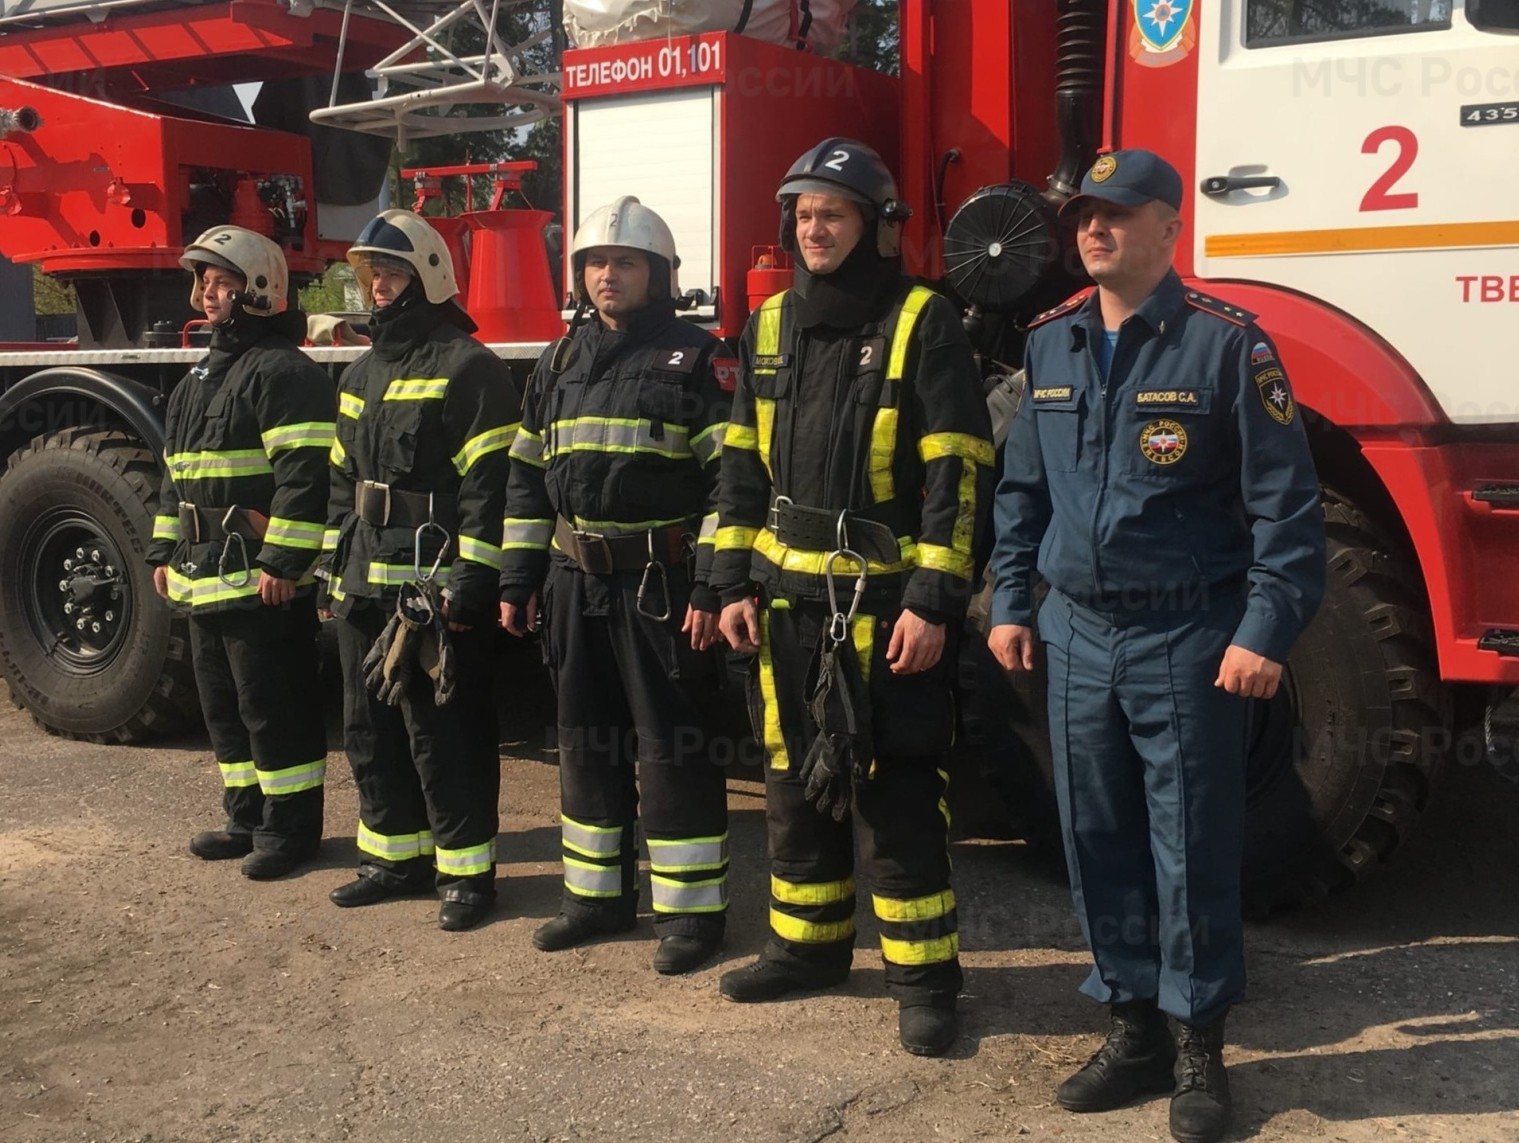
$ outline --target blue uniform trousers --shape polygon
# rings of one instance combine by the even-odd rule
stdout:
[[[1220,662],[1245,609],[1241,594],[1203,594],[1194,605],[1119,612],[1095,612],[1052,590],[1038,614],[1039,633],[1047,649],[1050,723],[1056,787],[1074,903],[1096,965],[1080,991],[1103,1003],[1156,998],[1163,1011],[1189,1024],[1206,1025],[1221,1017],[1245,989],[1240,891],[1244,804],[1247,701],[1213,686]]]

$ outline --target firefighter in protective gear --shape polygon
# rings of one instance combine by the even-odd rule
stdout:
[[[288,275],[282,249],[268,238],[233,225],[203,232],[185,251],[181,263],[194,275],[190,303],[213,323],[210,350],[174,390],[168,403],[164,445],[166,468],[147,556],[159,594],[189,613],[193,662],[203,711],[223,780],[227,827],[192,837],[191,851],[207,861],[244,856],[242,872],[254,880],[284,876],[315,854],[322,834],[326,745],[318,682],[313,568],[319,553],[328,487],[326,455],[333,442],[335,403],[332,381],[298,349],[306,317],[287,303]]]
[[[372,303],[371,348],[344,372],[339,389],[337,437],[331,452],[332,491],[323,556],[331,610],[336,615],[344,684],[345,745],[359,793],[358,876],[330,894],[340,907],[362,906],[435,886],[442,900],[438,924],[449,931],[470,929],[487,915],[495,899],[495,856],[500,778],[497,729],[492,696],[492,651],[507,459],[520,411],[520,392],[503,362],[469,335],[476,327],[459,305],[451,255],[438,232],[410,211],[390,210],[370,221],[347,256]],[[381,698],[366,686],[365,659],[395,613],[402,588],[411,582],[441,591],[456,677],[451,700],[440,706],[433,682],[419,665]]]
[[[942,1054],[956,1036],[954,1005],[962,981],[947,839],[944,763],[955,721],[951,690],[957,629],[976,584],[977,535],[984,529],[993,471],[991,429],[974,358],[955,311],[944,299],[902,277],[896,256],[905,209],[878,154],[856,140],[828,139],[800,158],[779,186],[784,244],[800,256],[795,288],[768,299],[752,317],[740,343],[741,377],[725,442],[711,585],[724,603],[720,629],[734,649],[752,653],[749,709],[765,752],[771,879],[771,937],[757,962],[722,977],[720,989],[729,1000],[752,1003],[842,982],[850,969],[855,931],[854,845],[872,882],[888,987],[899,1001],[901,1043],[915,1054]]]
[[[717,599],[705,585],[712,547],[714,491],[729,401],[717,378],[737,370],[715,337],[675,317],[677,255],[669,229],[657,214],[630,196],[594,211],[577,231],[572,250],[575,295],[582,309],[571,332],[542,356],[529,384],[522,427],[512,451],[501,596],[502,625],[519,636],[542,618],[545,656],[556,682],[565,888],[561,914],[533,934],[536,947],[550,952],[635,925],[636,820],[640,815],[649,852],[658,949],[653,966],[663,974],[686,973],[710,957],[721,942],[727,909],[728,836],[724,773],[710,757],[700,711],[718,688],[722,670],[709,650],[716,636]]]

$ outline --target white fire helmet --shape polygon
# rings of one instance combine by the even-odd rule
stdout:
[[[255,316],[270,316],[283,312],[288,306],[288,268],[282,248],[270,238],[239,226],[223,225],[210,228],[188,245],[179,261],[194,277],[189,303],[194,310],[205,313],[201,266],[214,266],[237,274],[245,280],[243,310]]]
[[[640,250],[663,263],[651,261],[650,293],[653,298],[679,299],[678,274],[679,261],[672,232],[661,217],[633,196],[624,196],[593,211],[577,229],[572,246],[573,294],[577,303],[588,304],[584,281],[585,254],[595,247],[618,247]],[[660,281],[666,270],[668,274],[666,281]]]
[[[429,303],[440,304],[456,297],[459,293],[451,255],[443,236],[420,216],[408,210],[392,209],[383,212],[366,225],[347,254],[366,299],[370,297],[373,268],[376,262],[401,262],[420,282]]]

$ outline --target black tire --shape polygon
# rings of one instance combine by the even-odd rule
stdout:
[[[1325,602],[1292,651],[1281,688],[1274,700],[1253,704],[1243,879],[1247,911],[1254,916],[1326,896],[1369,875],[1408,838],[1443,770],[1449,751],[1449,708],[1438,674],[1421,579],[1411,556],[1346,500],[1324,490],[1329,572]],[[1008,676],[993,662],[975,621],[968,632],[961,664],[965,731],[959,769],[1001,794],[1009,832],[1036,842],[1058,845],[1043,675]]]
[[[130,743],[182,728],[200,719],[186,627],[157,596],[144,558],[161,471],[151,450],[124,431],[78,427],[39,438],[9,457],[8,469],[0,482],[0,664],[14,700],[50,733],[100,743]]]

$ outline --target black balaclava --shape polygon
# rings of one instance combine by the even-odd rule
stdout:
[[[798,316],[803,326],[825,325],[845,329],[861,325],[879,315],[883,295],[891,291],[900,273],[900,258],[884,257],[879,253],[876,218],[870,217],[859,241],[837,269],[827,274],[817,275],[808,270],[798,249],[794,289],[798,302]]]

